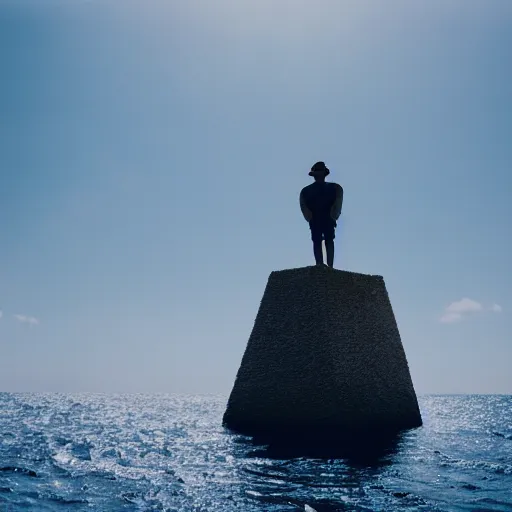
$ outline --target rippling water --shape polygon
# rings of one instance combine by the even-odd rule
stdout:
[[[298,458],[283,460],[269,457],[265,451],[252,445],[247,438],[231,435],[220,426],[226,398],[205,396],[68,394],[2,394],[0,400],[0,511],[197,511],[360,511],[512,511],[512,396],[433,396],[419,397],[425,425],[402,436],[396,445],[378,460],[363,462]]]

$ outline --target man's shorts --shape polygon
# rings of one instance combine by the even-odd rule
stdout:
[[[325,240],[329,241],[335,239],[335,235],[336,221],[329,219],[321,219],[323,220],[314,221],[310,222],[311,236],[312,241],[315,242]]]

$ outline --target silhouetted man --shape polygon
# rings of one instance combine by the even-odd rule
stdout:
[[[316,162],[308,174],[313,177],[315,182],[303,188],[300,194],[300,206],[305,219],[309,222],[313,244],[314,257],[317,265],[323,265],[322,240],[325,240],[327,263],[328,267],[333,267],[334,257],[334,247],[335,229],[337,225],[337,221],[341,213],[343,198],[343,189],[340,185],[333,182],[326,182],[325,179],[330,173],[324,162]]]

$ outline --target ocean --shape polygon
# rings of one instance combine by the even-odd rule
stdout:
[[[365,511],[512,511],[512,395],[419,396],[424,426],[404,433],[388,450],[369,460],[326,459],[299,457],[286,459],[273,456],[263,447],[255,446],[250,439],[226,432],[221,424],[227,396],[204,396],[85,394],[28,394],[0,393],[0,512],[31,511],[149,511],[186,512],[241,511],[245,512],[304,511],[308,512]]]

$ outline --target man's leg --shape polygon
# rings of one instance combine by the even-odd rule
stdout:
[[[329,267],[333,267],[334,259],[334,247],[335,229],[336,223],[334,222],[330,224],[325,228],[324,233],[325,242],[326,250],[327,264]]]
[[[315,260],[317,265],[323,265],[323,255],[322,244],[322,240],[314,240],[313,243],[313,249]]]
[[[334,257],[334,240],[332,239],[326,239],[325,242],[326,250],[327,264],[329,267],[333,267]]]
[[[313,244],[313,249],[316,265],[323,265],[323,261],[322,240],[323,240],[322,231],[317,224],[310,223],[311,232],[311,236]]]

